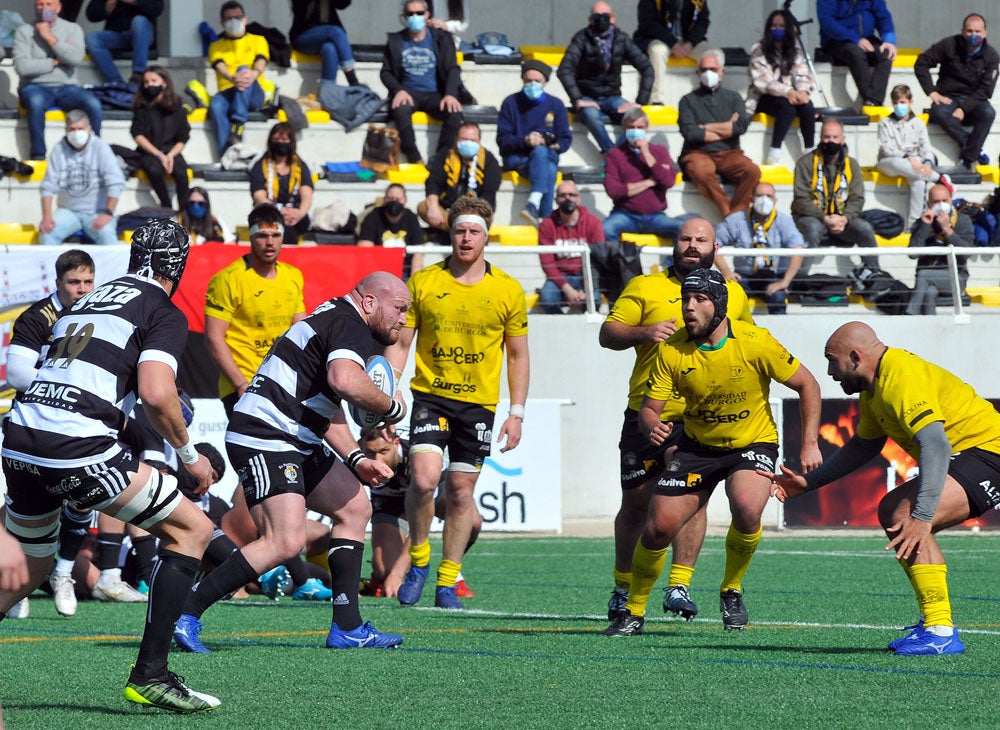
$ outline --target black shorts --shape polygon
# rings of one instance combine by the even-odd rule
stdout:
[[[79,508],[92,508],[112,500],[129,487],[132,476],[139,470],[139,460],[127,449],[107,461],[87,466],[68,469],[53,468],[36,465],[6,456],[3,457],[3,470],[8,488],[7,503],[12,514],[25,518],[40,517],[61,510],[64,499]]]
[[[495,413],[482,406],[420,393],[414,393],[410,429],[410,453],[420,452],[422,446],[431,445],[441,450],[448,449],[450,462],[453,466],[465,464],[479,470],[491,452]]]
[[[279,494],[292,493],[307,497],[339,460],[335,454],[324,446],[317,446],[311,454],[307,456],[295,451],[281,452],[261,451],[226,442],[226,446],[229,459],[234,468],[242,486],[248,507],[252,507],[268,498]]]
[[[965,490],[969,502],[970,518],[975,518],[1000,505],[1000,455],[977,448],[972,448],[952,456],[948,472]]]
[[[683,433],[683,421],[673,422],[673,431],[666,442],[658,446],[652,444],[639,430],[638,412],[631,409],[625,409],[619,445],[620,455],[620,480],[622,491],[632,490],[639,487],[651,478],[661,473],[665,467],[664,454],[678,443]]]
[[[371,522],[374,524],[379,523],[387,523],[398,524],[401,520],[406,521],[405,495],[399,495],[391,496],[371,494],[372,514]]]
[[[740,449],[719,449],[705,446],[687,437],[683,437],[655,486],[654,494],[672,496],[707,491],[711,493],[718,484],[737,471],[758,469],[774,472],[779,447],[773,443],[755,443]]]

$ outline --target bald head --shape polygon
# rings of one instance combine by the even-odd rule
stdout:
[[[386,272],[377,271],[361,279],[349,296],[355,302],[368,325],[374,338],[383,345],[393,345],[398,339],[401,328],[405,325],[407,312],[411,301],[408,288],[399,278]]]
[[[845,393],[850,394],[870,390],[873,386],[881,357],[887,348],[869,325],[856,321],[846,323],[833,332],[827,342],[824,353],[828,363],[828,374],[840,384]]]
[[[408,290],[404,282],[394,275],[383,271],[377,271],[370,274],[359,281],[355,288],[362,297],[368,294],[375,296],[409,296]]]
[[[605,14],[612,15],[612,10],[610,4],[606,2],[595,2],[591,9],[591,15],[598,14]]]

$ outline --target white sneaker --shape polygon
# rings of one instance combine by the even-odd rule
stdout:
[[[12,606],[7,613],[7,618],[18,619],[28,618],[30,614],[30,604],[28,598],[24,598]]]
[[[767,156],[765,164],[767,165],[776,166],[781,164],[781,153],[780,149],[770,149]]]
[[[65,617],[70,617],[76,614],[77,606],[77,600],[74,587],[75,581],[68,575],[62,575],[53,573],[48,580],[52,588],[55,607],[58,614]]]
[[[144,603],[148,602],[148,597],[144,595],[125,582],[120,579],[114,582],[96,583],[91,594],[94,599],[105,602],[140,603]]]

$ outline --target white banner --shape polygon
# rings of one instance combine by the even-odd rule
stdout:
[[[100,284],[125,274],[128,266],[129,245],[102,246],[88,245],[71,246],[0,245],[0,309],[19,304],[31,304],[55,292],[55,260],[65,251],[76,248],[86,251],[95,261],[95,284]]]

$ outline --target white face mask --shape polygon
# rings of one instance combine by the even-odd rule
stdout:
[[[86,130],[73,130],[66,133],[67,140],[71,146],[78,150],[83,148],[87,145],[90,136],[90,132]]]
[[[942,213],[950,215],[952,211],[952,207],[950,203],[942,201],[934,204],[931,209],[935,216]]]
[[[775,206],[774,200],[771,197],[762,195],[754,198],[753,204],[753,208],[756,213],[761,216],[769,216],[773,210]]]
[[[713,88],[718,85],[720,78],[720,74],[713,70],[707,70],[700,73],[700,78],[701,84],[707,88]]]
[[[234,38],[242,37],[245,33],[245,27],[242,19],[236,18],[232,18],[223,23],[224,30],[227,35]]]

